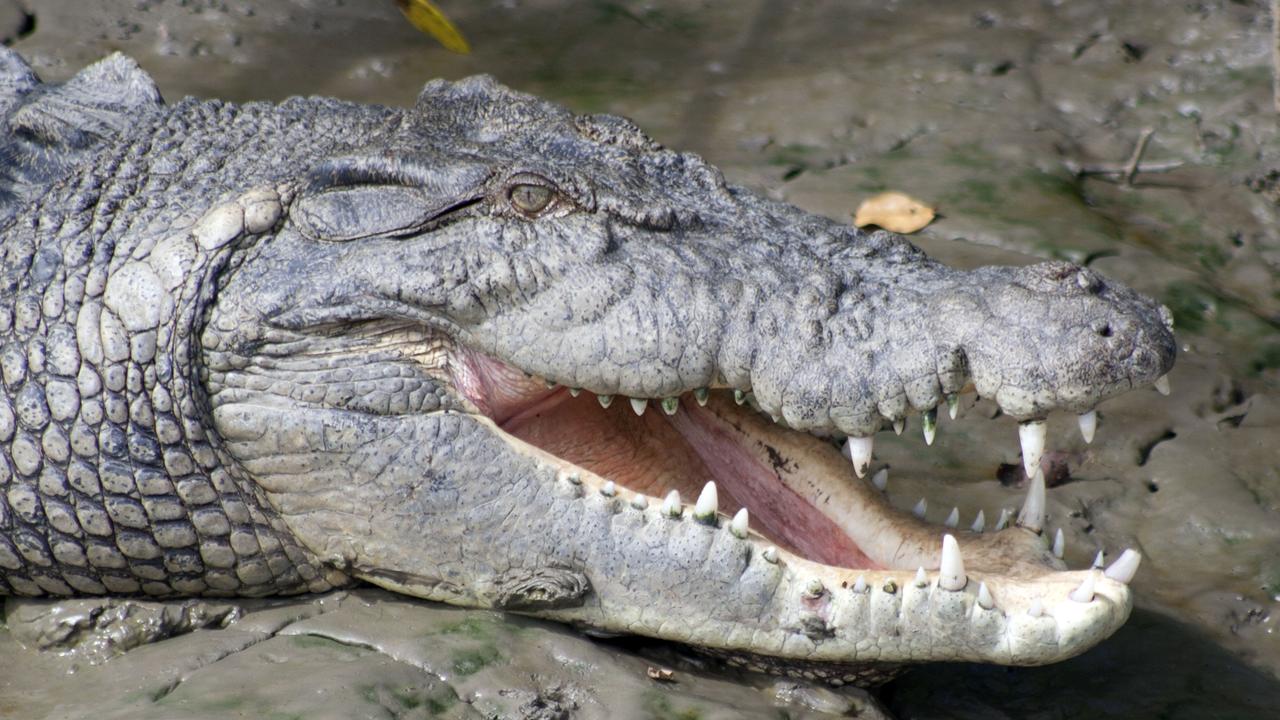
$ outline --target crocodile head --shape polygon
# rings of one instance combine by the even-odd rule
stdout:
[[[1021,516],[963,530],[931,525],[890,508],[876,484],[864,481],[875,433],[921,413],[928,435],[940,404],[973,390],[1021,421],[1029,459],[1043,446],[1042,418],[1056,409],[1088,415],[1102,399],[1161,379],[1175,358],[1168,313],[1158,304],[1087,269],[1063,263],[958,271],[939,265],[898,235],[861,232],[735,187],[696,156],[664,150],[621,117],[579,115],[480,78],[427,85],[416,106],[369,133],[368,142],[331,154],[273,185],[281,206],[278,223],[240,246],[222,274],[200,340],[204,384],[218,437],[304,545],[326,562],[381,586],[430,599],[526,612],[610,633],[631,633],[679,641],[755,667],[857,680],[904,663],[947,660],[1039,665],[1072,656],[1109,635],[1128,617],[1135,553],[1106,570],[1068,571],[1043,540],[1044,480],[1031,460],[1032,490]]]

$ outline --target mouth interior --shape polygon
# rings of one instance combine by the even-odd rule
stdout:
[[[628,398],[616,397],[607,409],[589,392],[573,397],[565,387],[548,389],[544,383],[489,358],[472,355],[460,386],[470,401],[513,436],[632,491],[659,498],[676,489],[685,502],[692,502],[710,480],[716,483],[720,514],[731,516],[744,506],[749,510],[752,528],[781,548],[814,562],[851,569],[880,569],[846,531],[780,479],[783,473],[814,472],[816,467],[792,451],[785,455],[767,443],[767,438],[750,437],[744,419],[755,411],[735,404],[730,391],[716,390],[704,408],[686,393],[676,413],[668,416],[656,402],[650,402],[642,416],[635,413]],[[775,430],[796,435],[814,452],[832,452],[826,441],[776,426]],[[744,437],[765,444],[767,461],[744,444]],[[850,482],[848,478],[809,478],[816,483]]]

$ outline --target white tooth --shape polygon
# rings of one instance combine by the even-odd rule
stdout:
[[[749,513],[746,507],[742,507],[734,516],[730,525],[730,530],[733,535],[741,539],[747,538],[749,527]]]
[[[634,411],[637,416],[642,416],[646,409],[648,401],[647,399],[639,398],[630,398],[630,403]]]
[[[1017,521],[1019,525],[1039,533],[1042,528],[1045,515],[1046,503],[1046,491],[1044,473],[1037,467],[1029,485],[1027,497],[1023,507],[1018,516]]]
[[[609,408],[613,400],[613,395],[597,395],[597,399],[599,403],[602,408]]]
[[[1117,560],[1108,567],[1104,573],[1107,577],[1122,583],[1128,584],[1134,577],[1141,561],[1141,553],[1131,549],[1126,549]]]
[[[906,422],[904,418],[901,418],[893,421],[893,428],[896,434],[900,436],[903,432],[905,428]]]
[[[941,554],[939,586],[945,590],[956,591],[963,589],[967,583],[967,579],[961,554],[957,541],[951,534],[944,535]]]
[[[958,526],[959,518],[959,514],[958,507],[953,507],[953,509],[944,522],[945,527],[955,528]]]
[[[1069,593],[1069,598],[1074,601],[1084,603],[1090,603],[1094,598],[1095,575],[1093,571],[1089,571],[1081,585]]]
[[[808,595],[815,598],[820,596],[825,592],[825,588],[821,580],[813,578],[806,583],[805,592]]]
[[[1045,420],[1032,420],[1019,424],[1019,436],[1025,472],[1028,478],[1032,477],[1042,458],[1046,443],[1047,430]]]
[[[679,493],[675,490],[671,490],[665,497],[661,510],[664,515],[675,518],[680,518],[682,511],[682,507]]]
[[[922,497],[913,508],[912,513],[917,517],[921,519],[925,518],[927,511],[927,500]]]
[[[718,510],[718,495],[715,483],[712,481],[706,483],[699,496],[695,505],[694,514],[697,519],[705,521],[714,519]]]
[[[1011,514],[1009,508],[1002,508],[1000,515],[993,529],[996,531],[1004,530],[1008,525]]]
[[[550,379],[545,379],[545,384],[548,389],[553,389],[557,387],[557,383]]]
[[[846,456],[851,460],[855,473],[859,478],[864,477],[869,467],[873,449],[873,436],[857,437],[852,436],[847,439],[843,449]]]
[[[578,397],[581,392],[581,388],[570,388],[569,391],[571,397]]]
[[[1105,565],[1105,554],[1103,550],[1099,550],[1092,564],[1092,568],[1097,569],[1102,569]]]
[[[776,564],[778,561],[778,553],[777,548],[773,546],[768,546],[761,553],[762,559],[771,564]]]
[[[699,406],[704,406],[708,403],[709,392],[708,388],[702,387],[694,390],[695,399]]]
[[[1168,396],[1171,391],[1169,380],[1167,375],[1163,375],[1154,382],[1155,389],[1163,395]]]
[[[954,420],[957,418],[959,403],[958,395],[952,394],[947,396],[948,411],[950,419]]]
[[[922,424],[923,434],[926,444],[930,446],[933,444],[936,435],[937,421],[937,412],[936,408],[932,408],[922,413]]]
[[[734,400],[737,405],[743,405],[746,401],[746,394],[744,391],[735,389],[734,392]]]
[[[919,588],[925,588],[928,584],[928,580],[924,567],[920,566],[917,571],[914,582],[915,586]]]
[[[616,485],[614,481],[611,480],[606,482],[600,490],[601,494],[607,497],[612,497],[616,495]]]
[[[644,510],[648,505],[648,501],[645,495],[634,495],[630,502],[630,506],[638,510]]]
[[[1094,437],[1097,423],[1097,415],[1096,410],[1091,410],[1078,416],[1079,427],[1081,435],[1087,444],[1092,442]]]
[[[977,604],[982,608],[988,610],[992,609],[994,606],[994,601],[984,581],[979,586],[977,597]]]
[[[565,479],[570,483],[576,485],[581,485],[581,478],[578,472],[570,472],[565,475]]]
[[[983,510],[980,509],[970,529],[976,533],[982,533],[985,527],[985,515]]]
[[[853,587],[853,592],[861,594],[867,592],[868,588],[864,575],[859,575]]]
[[[1054,556],[1060,559],[1064,559],[1065,549],[1065,539],[1061,527],[1056,530],[1052,547],[1052,552]]]
[[[665,414],[669,415],[673,415],[677,412],[679,405],[679,398],[674,397],[670,397],[662,400],[660,404]]]
[[[1043,613],[1043,602],[1038,598],[1033,600],[1028,610],[1028,615],[1035,617],[1040,617]]]
[[[888,468],[884,467],[879,470],[873,475],[872,482],[875,487],[882,492],[887,489],[888,475]]]

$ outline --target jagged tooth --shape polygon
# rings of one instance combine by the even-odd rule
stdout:
[[[734,516],[730,524],[730,530],[733,535],[741,539],[747,538],[749,533],[749,513],[746,507],[742,507]]]
[[[600,491],[603,496],[608,497],[614,497],[616,494],[616,484],[614,481],[610,480],[603,485]]]
[[[778,561],[778,553],[777,548],[773,546],[768,546],[761,553],[762,559],[771,564],[776,564]]]
[[[1042,458],[1046,442],[1047,427],[1044,420],[1032,420],[1024,422],[1019,425],[1019,436],[1025,472],[1028,478],[1032,477]]]
[[[888,476],[888,468],[884,467],[877,471],[872,478],[872,485],[882,492],[887,490]]]
[[[1065,538],[1062,529],[1058,528],[1055,534],[1052,546],[1052,554],[1059,559],[1063,559],[1065,554]]]
[[[867,592],[868,588],[864,575],[859,575],[856,580],[852,589],[854,593],[862,594]]]
[[[545,384],[548,389],[552,389],[556,388],[558,384],[554,381],[550,379],[544,379]]]
[[[1092,564],[1092,568],[1097,569],[1101,569],[1105,567],[1105,553],[1103,550],[1099,550]]]
[[[927,587],[928,583],[927,575],[923,566],[919,566],[914,581],[915,586],[919,588]]]
[[[865,476],[870,464],[873,448],[873,436],[861,437],[850,436],[847,439],[843,449],[845,456],[851,460],[856,475],[860,478]]]
[[[631,507],[638,510],[644,510],[648,505],[648,500],[646,496],[642,495],[634,495],[630,502]]]
[[[998,532],[1005,529],[1008,525],[1011,514],[1009,508],[1001,508],[1001,512],[995,525],[993,530]]]
[[[647,408],[648,400],[641,398],[630,398],[630,403],[633,410],[637,416],[642,416]]]
[[[970,529],[976,533],[982,533],[985,528],[985,515],[984,511],[980,509]]]
[[[606,409],[610,407],[614,396],[610,395],[597,395],[597,399],[601,407]]]
[[[709,396],[709,389],[704,387],[694,389],[695,400],[699,406],[706,406]]]
[[[1041,617],[1043,614],[1043,603],[1039,598],[1035,598],[1032,602],[1028,609],[1028,615],[1035,617]]]
[[[917,517],[921,519],[925,518],[927,511],[927,500],[923,496],[913,508],[912,513]]]
[[[958,414],[959,398],[957,394],[949,394],[946,398],[948,409],[950,419],[955,420]]]
[[[1080,432],[1084,440],[1087,444],[1091,443],[1095,434],[1097,422],[1097,415],[1096,410],[1091,410],[1087,412],[1080,414],[1078,418]]]
[[[905,418],[900,418],[893,421],[893,427],[895,434],[901,436],[905,429],[906,423]]]
[[[1094,599],[1095,575],[1094,571],[1089,571],[1081,585],[1069,593],[1069,598],[1074,601],[1084,603],[1090,602]]]
[[[681,517],[682,512],[682,507],[679,492],[675,490],[671,490],[666,496],[661,509],[663,514],[675,518]]]
[[[953,507],[951,512],[944,521],[944,526],[952,528],[957,528],[959,521],[959,512],[958,507]]]
[[[705,484],[696,502],[694,512],[695,517],[700,520],[706,521],[714,519],[718,511],[718,495],[716,485],[714,481],[710,481]]]
[[[1133,549],[1126,549],[1117,560],[1112,563],[1106,570],[1104,574],[1109,578],[1125,584],[1131,582],[1137,571],[1141,561],[1141,554]]]
[[[570,483],[576,485],[581,485],[581,477],[579,473],[575,471],[576,472],[570,472],[565,474],[565,479]]]
[[[994,601],[987,587],[984,582],[980,582],[979,589],[977,595],[977,604],[982,608],[988,610],[992,609],[994,606]]]
[[[937,407],[926,410],[922,415],[922,426],[924,438],[927,445],[932,445],[936,436],[937,420]]]
[[[1168,375],[1166,374],[1158,378],[1154,383],[1155,389],[1163,395],[1168,396],[1171,391]]]
[[[570,395],[575,398],[579,396],[581,392],[581,388],[572,387],[568,390]]]
[[[679,405],[679,399],[676,397],[670,397],[662,399],[661,403],[661,407],[665,414],[669,415],[673,415],[677,412]]]
[[[1023,507],[1018,516],[1017,521],[1018,525],[1039,533],[1042,529],[1045,516],[1046,504],[1046,491],[1044,474],[1042,470],[1036,468],[1029,487],[1027,497]]]
[[[737,405],[743,405],[746,400],[746,394],[743,390],[734,389],[734,400]]]
[[[956,591],[963,589],[967,583],[967,578],[964,567],[962,556],[957,542],[952,535],[946,534],[943,538],[940,565],[939,587],[945,590]]]

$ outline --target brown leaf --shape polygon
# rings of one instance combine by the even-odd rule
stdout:
[[[860,205],[855,214],[854,224],[860,227],[875,225],[892,232],[905,233],[913,233],[927,226],[935,218],[935,210],[917,199],[900,192],[891,191],[879,194],[866,200]]]

